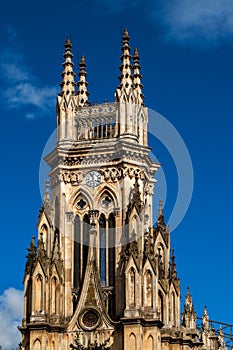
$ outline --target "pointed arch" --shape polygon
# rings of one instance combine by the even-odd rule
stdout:
[[[57,314],[58,312],[58,304],[59,298],[58,287],[58,281],[56,277],[54,275],[51,280],[51,314]]]
[[[43,280],[41,275],[39,274],[38,274],[35,279],[35,311],[38,312],[42,312],[43,306]]]
[[[150,350],[154,350],[154,339],[152,335],[150,334],[147,339],[147,348],[145,349]]]
[[[172,316],[172,320],[173,326],[176,326],[176,301],[175,292],[173,291],[171,296],[171,300]]]
[[[134,307],[136,304],[136,276],[135,271],[133,267],[131,267],[129,271],[128,282],[128,289],[129,301],[129,305],[130,307]]]
[[[145,306],[148,307],[153,307],[153,293],[152,282],[153,284],[152,278],[152,274],[150,270],[147,270],[145,273],[145,279],[144,277],[145,283],[145,296],[144,294]]]
[[[137,342],[136,337],[134,333],[131,333],[129,337],[129,350],[137,350]]]
[[[70,206],[75,208],[78,210],[80,210],[79,206],[77,205],[79,200],[83,199],[87,204],[85,207],[85,211],[87,208],[91,208],[91,204],[93,201],[93,197],[91,193],[90,193],[88,189],[84,188],[80,189],[79,187],[77,190],[73,192],[70,198],[69,202]]]
[[[162,292],[159,289],[158,296],[158,310],[159,316],[161,321],[164,322],[164,300]]]
[[[47,248],[48,242],[48,228],[46,224],[44,222],[40,228],[40,236],[42,233],[43,237],[43,241],[45,242]]]
[[[97,201],[97,206],[103,208],[102,203],[102,199],[103,201],[106,196],[109,196],[112,201],[112,206],[114,207],[118,207],[118,199],[117,199],[115,191],[111,187],[109,184],[105,185],[103,186],[105,187],[100,187],[100,188],[97,192],[95,198],[96,203]]]
[[[33,344],[33,350],[42,350],[41,341],[38,339],[36,339]]]

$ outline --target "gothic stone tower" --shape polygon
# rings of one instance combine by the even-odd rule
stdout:
[[[170,253],[170,237],[169,230],[164,221],[162,203],[160,203],[157,225],[153,228],[153,215],[152,198],[155,182],[154,175],[160,166],[150,160],[147,136],[148,111],[143,102],[139,55],[136,48],[132,58],[130,51],[128,31],[125,29],[122,40],[122,52],[120,70],[120,83],[115,92],[115,102],[91,105],[88,99],[86,63],[83,55],[79,64],[78,83],[75,82],[74,66],[70,40],[65,41],[65,48],[61,88],[57,101],[57,139],[56,148],[45,158],[51,169],[38,222],[38,245],[33,237],[28,252],[24,278],[25,296],[24,317],[22,323],[22,348],[26,350],[68,350],[76,338],[85,346],[95,343],[108,345],[113,350],[135,350],[186,349],[199,347],[195,323],[195,313],[189,296],[183,316],[183,324],[180,326],[180,283],[177,275],[174,253]]]

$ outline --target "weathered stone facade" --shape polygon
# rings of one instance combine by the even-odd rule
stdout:
[[[123,36],[120,83],[116,90],[114,103],[104,103],[100,105],[91,105],[88,99],[85,59],[82,55],[79,66],[79,82],[75,82],[70,39],[66,41],[65,48],[61,88],[57,101],[57,143],[55,149],[45,158],[51,169],[38,222],[38,244],[32,239],[28,252],[24,278],[25,296],[24,318],[20,329],[22,333],[22,348],[26,350],[68,350],[77,335],[81,344],[87,346],[95,341],[99,344],[107,343],[113,350],[184,350],[201,348],[205,345],[205,349],[216,349],[216,338],[210,339],[206,324],[201,340],[196,328],[196,317],[190,293],[187,295],[181,323],[180,318],[180,281],[177,275],[174,251],[171,252],[169,228],[165,224],[162,203],[160,203],[157,224],[153,228],[153,204],[152,200],[155,182],[154,175],[161,165],[151,162],[147,137],[148,109],[144,107],[138,50],[131,58],[128,33],[126,29]]]

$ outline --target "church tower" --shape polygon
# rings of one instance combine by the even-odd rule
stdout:
[[[165,224],[162,201],[160,201],[157,223],[153,227],[153,207],[152,200],[155,182],[154,176],[160,165],[151,161],[149,153],[147,129],[148,121],[148,109],[145,107],[139,54],[137,48],[132,55],[126,28],[123,33],[119,85],[116,89],[114,102],[91,105],[89,98],[85,56],[80,57],[78,78],[76,83],[71,42],[66,40],[62,75],[61,90],[57,98],[57,140],[55,149],[47,155],[46,160],[51,170],[38,220],[38,240],[33,237],[28,252],[24,278],[25,304],[21,330],[22,336],[22,350],[69,350],[71,344],[79,343],[90,349],[92,344],[106,345],[112,350],[140,350],[181,349],[198,348],[201,344],[198,340],[190,292],[187,297],[182,326],[180,322],[180,282],[177,275],[174,251],[171,252],[169,227]]]

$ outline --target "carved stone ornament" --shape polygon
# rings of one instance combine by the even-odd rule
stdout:
[[[144,170],[143,172],[140,168],[126,167],[109,167],[107,168],[102,168],[101,171],[104,177],[104,180],[107,182],[114,182],[123,178],[127,176],[131,179],[137,177],[144,181],[145,177]]]
[[[79,323],[82,329],[90,331],[95,329],[99,326],[101,319],[100,313],[97,310],[93,308],[86,308],[88,309],[84,309],[82,313],[80,314],[79,319]]]
[[[99,211],[100,210],[89,210],[88,215],[89,213],[90,223],[93,227],[94,226],[96,225],[98,221]]]
[[[68,222],[72,222],[72,221],[74,217],[74,215],[72,211],[67,211],[66,214],[67,220]]]
[[[59,174],[59,179],[62,183],[63,180],[65,184],[70,183],[72,185],[76,185],[78,184],[80,180],[79,179],[79,175],[75,172],[70,172],[66,171],[68,172],[63,172]]]
[[[154,194],[154,184],[150,184],[146,182],[144,188],[144,190],[145,194],[152,195]]]

